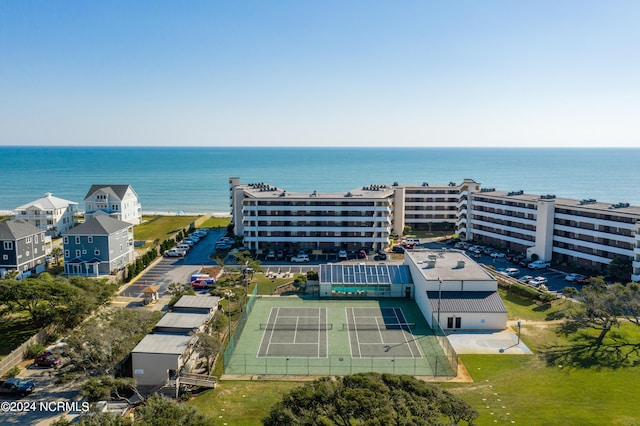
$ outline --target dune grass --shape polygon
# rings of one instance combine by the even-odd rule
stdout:
[[[196,216],[143,216],[144,223],[141,224],[134,227],[134,238],[139,241],[144,241],[148,244],[152,243],[156,240],[161,242],[171,237],[176,233],[186,228],[199,217]]]

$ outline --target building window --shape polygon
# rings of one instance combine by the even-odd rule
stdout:
[[[93,238],[94,237],[90,236],[88,238],[88,243],[93,243]]]
[[[26,243],[30,243],[32,242],[32,238],[33,237],[29,236],[27,237],[26,238]]]
[[[81,256],[81,252],[80,250],[76,250],[76,257],[80,257]]]
[[[100,250],[96,249],[95,251],[94,249],[94,255],[98,256],[99,254],[100,256]]]
[[[3,245],[4,250],[13,250],[13,241],[5,241],[4,240]]]
[[[67,236],[63,237],[63,242],[64,244],[68,244],[69,242],[69,240]]]
[[[70,256],[70,252],[69,250],[65,250],[64,255],[65,258],[69,258]]]
[[[87,250],[85,249],[83,249],[82,252],[82,254],[87,254]]]
[[[30,251],[27,250],[25,254],[26,256],[30,256]]]
[[[78,236],[75,237],[75,242],[76,244],[80,244],[80,237]]]
[[[3,256],[3,260],[8,260],[8,255],[4,254]]]
[[[38,243],[38,235],[36,235],[38,234],[34,235],[34,243]]]

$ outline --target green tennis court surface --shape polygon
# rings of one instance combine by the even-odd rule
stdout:
[[[233,352],[226,350],[224,361],[225,375],[272,375],[276,376],[299,375],[344,375],[371,371],[437,377],[454,377],[456,373],[457,358],[447,357],[414,301],[406,299],[356,300],[305,300],[295,297],[261,297],[255,302]]]

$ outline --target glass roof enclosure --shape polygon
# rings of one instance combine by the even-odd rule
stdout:
[[[392,293],[391,285],[414,284],[407,265],[365,264],[360,264],[330,264],[320,265],[320,271],[319,275],[320,285],[331,285],[331,296],[353,296],[376,297],[389,297]]]

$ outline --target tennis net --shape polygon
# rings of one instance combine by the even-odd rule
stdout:
[[[269,330],[333,330],[333,324],[329,323],[323,324],[291,324],[283,323],[285,324],[275,323],[260,323],[260,329]]]
[[[343,330],[352,330],[356,331],[373,330],[378,330],[382,331],[389,330],[404,330],[408,331],[416,328],[416,323],[397,323],[365,324],[361,324],[343,323]]]

